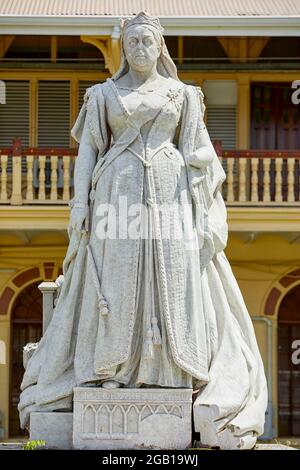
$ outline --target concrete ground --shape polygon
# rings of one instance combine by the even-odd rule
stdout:
[[[268,442],[264,441],[258,442],[254,450],[300,450],[300,438],[278,438]],[[15,439],[13,440],[8,440],[5,442],[0,442],[0,450],[22,450],[24,445],[29,440],[25,439],[21,439],[19,440]],[[201,450],[201,448],[198,449]]]

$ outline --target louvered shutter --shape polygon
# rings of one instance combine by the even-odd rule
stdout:
[[[212,142],[216,140],[222,140],[222,150],[232,150],[236,149],[237,123],[237,99],[238,95],[237,90],[237,84],[235,80],[205,80],[203,84],[203,90],[206,98],[205,102],[207,110],[207,128]],[[238,167],[236,159],[233,166],[234,190],[235,192],[238,182]],[[222,187],[223,198],[227,198],[227,186],[225,182]],[[222,162],[224,170],[227,174],[227,159],[225,158]]]
[[[216,106],[212,105],[207,107],[207,128],[212,142],[215,140],[222,140],[222,150],[232,150],[236,149],[236,106]],[[236,159],[233,166],[234,190],[235,192],[237,190],[238,178],[238,163]],[[227,199],[226,184],[225,182],[222,191],[223,197]],[[227,159],[223,159],[222,164],[225,171],[227,174]]]
[[[69,81],[40,81],[38,88],[38,147],[60,147],[69,148],[70,138],[70,85]]]
[[[236,117],[237,114],[235,105],[231,106],[228,105],[224,106],[216,106],[212,105],[207,107],[207,128],[212,142],[215,140],[222,140],[222,148],[225,149],[232,150],[236,149],[236,136],[237,130],[236,126],[237,122]]]
[[[207,128],[212,141],[217,140],[222,140],[222,147],[226,150],[234,150],[236,146],[237,118],[237,84],[235,80],[205,80],[202,87],[205,95],[205,103],[207,110]]]
[[[0,104],[0,148],[5,147],[11,147],[13,138],[18,137],[22,139],[22,145],[28,148],[29,144],[29,81],[17,81],[5,80],[6,90],[6,104]]]

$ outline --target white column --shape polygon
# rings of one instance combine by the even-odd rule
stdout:
[[[54,282],[42,282],[38,287],[41,292],[42,292],[43,298],[43,334],[44,334],[52,318],[53,311],[54,307],[54,295],[58,287],[56,283]]]

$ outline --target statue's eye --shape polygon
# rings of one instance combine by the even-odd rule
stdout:
[[[147,37],[143,39],[143,44],[146,46],[151,46],[153,42],[153,41],[151,37]]]
[[[132,38],[130,39],[129,40],[129,46],[131,47],[135,47],[137,45],[137,41],[138,42],[136,38]]]

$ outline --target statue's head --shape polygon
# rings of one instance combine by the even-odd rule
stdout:
[[[158,18],[149,17],[146,13],[142,12],[131,19],[126,19],[122,21],[122,38],[124,53],[129,66],[134,69],[142,71],[152,68],[157,61],[161,53],[163,28],[161,26]]]
[[[125,30],[123,38],[123,46],[126,59],[130,67],[139,71],[146,71],[152,68],[156,64],[161,52],[161,44],[160,37],[153,30],[153,29],[144,25],[133,25]]]
[[[158,18],[149,16],[146,12],[142,12],[131,18],[121,19],[121,63],[118,71],[112,79],[116,79],[125,74],[131,68],[141,71],[146,71],[151,69],[156,62],[158,72],[164,76],[178,79],[176,67],[170,56],[164,41],[163,33],[163,29]]]

